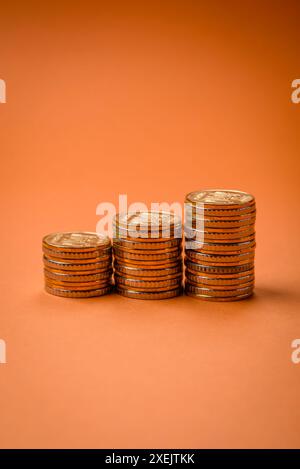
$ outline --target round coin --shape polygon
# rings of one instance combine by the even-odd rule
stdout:
[[[230,290],[231,292],[235,289],[250,288],[254,288],[254,280],[246,281],[243,283],[226,285],[222,284],[223,285],[216,284],[210,285],[212,284],[203,283],[200,281],[193,281],[191,280],[191,276],[188,276],[185,283],[201,288],[208,289],[213,291],[217,290],[224,291]]]
[[[174,258],[166,260],[153,260],[149,261],[143,260],[135,260],[122,257],[121,257],[115,253],[115,254],[114,258],[117,260],[118,264],[122,263],[121,264],[135,267],[144,268],[154,269],[165,268],[173,267],[177,265],[182,262],[182,256],[177,257],[179,258]]]
[[[114,248],[114,255],[120,258],[129,259],[139,261],[149,262],[154,261],[162,261],[175,259],[179,257],[181,253],[181,250],[175,249],[175,251],[163,252],[165,253],[159,254],[143,254],[121,250],[117,248]]]
[[[209,231],[194,229],[190,229],[185,226],[185,238],[189,240],[193,240],[202,242],[208,239],[212,239],[212,242],[240,242],[237,240],[253,236],[255,235],[255,229],[254,225],[249,229],[245,229],[236,231],[235,228],[229,231],[224,229],[225,230],[217,230]]]
[[[209,243],[216,244],[220,245],[221,248],[223,244],[234,244],[239,243],[250,242],[255,240],[255,233],[250,234],[252,235],[241,237],[237,237],[233,239],[220,238],[216,238],[209,236],[207,236],[203,233],[196,236],[195,236],[194,240],[193,237],[189,238],[190,237],[185,237],[185,242],[187,243],[191,243],[195,242],[197,246],[197,243]]]
[[[186,287],[185,292],[186,296],[192,297],[196,299],[200,299],[206,301],[228,302],[243,300],[249,298],[253,295],[253,291],[246,294],[232,297],[214,297],[200,294],[196,294],[195,292],[190,291],[188,287]]]
[[[242,252],[254,250],[255,246],[255,240],[241,243],[224,243],[220,244],[210,243],[205,242],[201,243],[195,241],[189,242],[189,249],[199,252],[217,254],[222,254],[227,252],[229,254],[237,254],[238,252]]]
[[[127,230],[122,229],[113,225],[113,235],[114,239],[137,241],[148,242],[150,243],[155,242],[162,242],[167,241],[173,239],[182,239],[182,226],[176,228],[172,228],[172,227],[167,230],[157,231],[155,232],[154,230],[149,232],[147,231],[138,230],[134,227],[132,227]]]
[[[201,253],[203,252],[199,252],[192,250],[186,250],[185,252],[188,259],[195,262],[200,261],[200,263],[212,265],[238,265],[242,264],[249,263],[253,260],[255,255],[254,251],[246,252],[239,254],[234,255],[228,254],[221,255],[215,254],[216,255]]]
[[[195,191],[187,194],[186,198],[186,202],[194,204],[202,203],[205,208],[212,209],[224,209],[243,208],[248,207],[254,204],[255,200],[252,195],[242,191],[234,190],[212,189],[208,190],[200,191]]]
[[[128,278],[121,276],[115,274],[116,285],[123,285],[126,287],[131,287],[134,289],[141,291],[147,290],[154,291],[161,291],[167,289],[173,289],[173,287],[180,287],[182,282],[182,277],[172,279],[164,280],[157,280],[153,281],[136,279],[132,278]]]
[[[148,233],[148,232],[137,231],[131,230],[127,231],[121,230],[118,226],[117,229],[113,225],[114,235],[114,240],[129,241],[135,242],[150,243],[148,244],[157,243],[162,243],[167,242],[171,240],[177,240],[182,241],[182,227],[172,231],[169,230],[160,232],[152,232]]]
[[[131,241],[133,240],[115,238],[113,241],[114,246],[121,248],[125,248],[129,250],[148,250],[152,251],[152,250],[156,251],[162,249],[166,249],[179,248],[181,247],[182,239],[180,238],[169,239],[161,242],[155,242],[155,240],[149,242],[137,241]]]
[[[242,228],[247,229],[255,224],[255,217],[248,217],[243,219],[237,220],[227,220],[207,219],[202,219],[198,218],[196,219],[186,218],[185,225],[188,229],[198,229],[203,227],[205,231],[209,228],[217,230],[217,229],[221,229],[225,231],[229,230],[233,228]]]
[[[131,212],[121,213],[116,215],[114,220],[114,224],[121,227],[126,229],[131,228],[135,228],[141,231],[159,231],[167,229],[171,227],[181,226],[181,219],[177,216],[171,212],[159,211],[150,211],[144,212]]]
[[[181,252],[182,250],[180,245],[167,249],[130,249],[124,246],[114,244],[114,250],[117,251],[124,253],[142,255],[148,256],[148,257],[165,254],[166,255],[173,254],[178,256]]]
[[[191,270],[185,270],[185,277],[192,283],[207,285],[211,286],[212,285],[236,285],[243,284],[249,282],[254,282],[254,274],[244,276],[240,276],[232,278],[233,277],[226,278],[223,274],[223,277],[217,277],[200,275],[190,271]]]
[[[112,261],[111,260],[112,258],[112,254],[101,257],[90,258],[86,259],[69,259],[52,256],[48,254],[44,255],[44,259],[59,263],[62,263],[66,265],[76,265],[80,266],[82,264],[88,264],[86,263],[93,264]]]
[[[45,285],[45,290],[49,293],[53,295],[58,296],[72,298],[85,298],[89,297],[102,296],[110,292],[112,288],[113,287],[109,286],[104,288],[94,290],[82,291],[71,291],[63,289],[49,287],[49,286]]]
[[[49,278],[58,281],[81,282],[90,282],[98,280],[107,279],[109,279],[112,273],[112,269],[110,270],[105,270],[105,271],[93,274],[86,274],[82,275],[82,271],[79,275],[74,275],[73,273],[57,272],[45,269],[44,270],[44,274],[46,278]]]
[[[114,267],[117,272],[126,276],[131,277],[140,277],[144,278],[151,277],[151,278],[156,277],[167,277],[175,275],[182,274],[182,266],[181,262],[176,264],[172,267],[164,267],[157,269],[158,268],[151,269],[142,267],[142,268],[134,266],[130,266],[117,263],[119,262],[114,262]]]
[[[182,288],[161,292],[146,292],[136,291],[132,289],[123,289],[117,288],[117,293],[118,293],[129,298],[150,300],[161,299],[166,299],[176,297],[182,294]]]
[[[55,250],[56,251],[73,252],[74,250],[77,252],[85,252],[92,251],[96,249],[109,247],[111,243],[109,237],[101,234],[90,232],[58,232],[46,235],[43,239],[43,244],[46,248]]]
[[[184,211],[185,209],[185,214],[191,215],[198,214],[203,215],[210,217],[220,216],[222,217],[244,215],[255,212],[256,211],[256,207],[255,203],[247,207],[235,208],[232,209],[228,207],[224,209],[218,208],[220,209],[211,209],[204,206],[201,202],[192,204],[188,202],[185,202]]]
[[[225,283],[228,279],[228,281],[231,279],[237,279],[242,276],[254,276],[254,268],[246,270],[246,271],[232,273],[232,272],[227,273],[221,272],[222,273],[210,272],[204,272],[198,271],[192,267],[195,263],[190,263],[189,267],[186,266],[185,271],[185,273],[189,272],[192,276],[193,275],[214,280],[217,279],[224,280]]]
[[[153,271],[150,271],[150,275],[144,275],[145,271],[143,270],[140,274],[135,276],[134,273],[128,273],[127,275],[121,272],[116,268],[115,267],[114,274],[120,276],[124,278],[130,278],[136,281],[160,281],[158,282],[165,281],[176,279],[178,280],[183,278],[183,273],[182,271],[172,275],[153,275]],[[149,271],[146,271],[148,274],[149,274]],[[141,270],[140,268],[139,271]]]
[[[72,252],[67,252],[60,250],[61,251],[50,249],[43,245],[43,251],[45,255],[52,258],[65,259],[73,259],[77,261],[77,259],[83,260],[84,259],[97,258],[97,259],[109,256],[111,253],[111,247],[106,248],[101,250],[97,249],[92,251],[86,252],[76,252],[78,251]]]
[[[91,290],[103,288],[110,285],[110,280],[103,280],[91,282],[80,282],[82,283],[76,282],[77,283],[69,282],[64,281],[64,282],[55,281],[51,279],[47,278],[46,280],[45,278],[45,284],[50,287],[53,288],[57,288],[66,290],[71,291],[78,291]]]
[[[193,285],[188,282],[187,281],[184,288],[190,292],[203,295],[214,297],[231,297],[243,295],[251,293],[253,290],[253,286],[242,288],[236,288],[228,290],[219,290],[208,288],[200,287]]]
[[[65,271],[65,270],[70,271],[75,271],[79,272],[84,271],[94,272],[98,270],[109,269],[112,265],[111,258],[103,261],[96,262],[80,263],[81,264],[75,263],[66,263],[61,261],[49,259],[45,256],[44,256],[43,260],[46,267],[56,270]]]
[[[199,272],[214,274],[235,274],[247,271],[253,269],[254,265],[254,262],[252,262],[240,265],[228,266],[229,265],[221,266],[215,266],[202,264],[193,262],[186,258],[185,263],[186,267],[194,271]]]
[[[209,220],[224,221],[235,221],[244,220],[250,218],[256,218],[256,210],[254,209],[250,211],[244,212],[246,213],[241,213],[241,211],[237,211],[234,214],[231,210],[229,216],[224,209],[225,214],[219,215],[211,212],[217,212],[217,211],[198,209],[194,209],[186,213],[185,219],[192,220],[204,220],[211,221]]]

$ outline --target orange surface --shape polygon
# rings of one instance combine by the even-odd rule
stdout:
[[[291,102],[291,81],[299,77],[299,2],[295,1],[220,2],[34,2],[4,2],[1,6],[0,57],[0,78],[7,82],[7,104],[0,104],[1,198],[1,292],[0,337],[7,343],[7,364],[0,366],[0,447],[300,447],[300,366],[291,363],[291,340],[300,337],[299,295],[299,196],[300,106]],[[96,230],[96,205],[102,201],[117,203],[119,193],[127,193],[129,202],[183,201],[187,191],[213,187],[235,188],[255,193],[258,209],[257,232],[256,297],[246,302],[223,304],[203,302],[184,297],[158,302],[131,300],[114,295],[90,300],[60,299],[44,293],[41,256],[41,238],[46,233],[61,230]]]

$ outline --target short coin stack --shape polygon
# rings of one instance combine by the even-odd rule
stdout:
[[[112,264],[112,249],[110,239],[106,236],[95,233],[85,232],[66,232],[49,234],[43,238],[42,247],[44,255],[44,264],[45,286],[46,291],[54,295],[66,297],[78,297],[76,298],[99,296],[106,294],[111,290]]]
[[[182,231],[181,220],[172,213],[150,211],[145,212],[117,214],[114,220],[114,237],[113,241],[114,263],[114,277],[117,292],[125,297],[140,299],[163,299],[175,297],[182,293]]]
[[[256,211],[255,200],[253,196],[243,192],[232,190],[209,190],[189,193],[186,197],[185,204],[186,219],[185,224],[185,291],[187,295],[211,301],[231,301],[244,299],[252,295],[254,286],[255,225]]]

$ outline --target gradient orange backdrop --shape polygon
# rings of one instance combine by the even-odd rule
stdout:
[[[300,447],[300,365],[291,363],[291,340],[300,337],[299,284],[299,196],[300,106],[291,102],[291,82],[300,76],[299,51],[299,2],[295,1],[260,1],[28,2],[5,2],[1,4],[0,77],[7,82],[7,104],[0,104],[1,198],[1,292],[0,337],[7,343],[7,364],[0,366],[0,447]],[[188,191],[213,187],[242,189],[256,195],[258,211],[257,229],[256,294],[252,300],[229,304],[207,303],[184,297],[158,302],[131,300],[115,295],[90,300],[70,300],[44,294],[40,239],[48,232],[64,230],[96,230],[96,205],[102,201],[117,203],[119,193],[128,195],[129,202],[181,202]]]

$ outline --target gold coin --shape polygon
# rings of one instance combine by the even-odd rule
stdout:
[[[138,232],[122,230],[117,226],[117,230],[113,225],[114,231],[114,240],[125,241],[139,242],[152,244],[153,243],[161,243],[168,242],[174,240],[178,240],[178,242],[182,242],[182,227],[172,231],[152,232],[151,233],[139,231]]]
[[[204,236],[192,238],[185,237],[185,243],[196,243],[196,247],[198,243],[203,243],[218,244],[221,248],[223,244],[232,244],[250,242],[255,241],[255,233],[252,234],[248,236],[235,238],[231,239],[221,238],[215,238],[208,236]]]
[[[216,280],[224,281],[225,284],[231,280],[237,280],[241,277],[243,277],[252,276],[254,279],[254,268],[245,271],[233,273],[227,273],[203,272],[195,270],[194,270],[190,267],[186,267],[185,272],[186,276],[188,272],[188,274],[196,276],[205,279],[209,279],[213,281],[218,281]]]
[[[45,277],[51,279],[58,281],[82,282],[89,282],[104,279],[109,279],[112,273],[112,269],[101,272],[90,274],[85,274],[83,275],[81,271],[79,274],[69,273],[65,271],[62,272],[52,271],[45,268],[44,271]]]
[[[224,276],[220,278],[218,277],[207,276],[196,274],[186,269],[185,273],[185,277],[192,283],[196,284],[209,285],[209,286],[214,285],[236,285],[243,284],[249,282],[254,282],[254,274],[246,275],[233,278],[228,278]]]
[[[114,262],[114,268],[117,273],[130,277],[139,277],[146,278],[150,277],[156,279],[156,277],[169,277],[175,275],[182,274],[182,262],[178,263],[174,266],[169,268],[163,267],[158,269],[152,268],[142,267],[142,268],[134,266],[130,266],[117,263],[119,262]]]
[[[115,269],[114,274],[114,276],[122,277],[124,279],[129,279],[134,281],[135,282],[166,282],[175,280],[180,281],[182,281],[183,277],[183,273],[182,271],[172,275],[157,275],[159,276],[149,275],[151,276],[141,274],[136,276],[130,274],[125,274]],[[151,273],[153,272],[152,270]]]
[[[96,262],[80,263],[81,264],[75,263],[69,263],[71,262],[65,263],[64,261],[60,261],[49,259],[45,256],[44,256],[43,260],[46,267],[56,270],[69,271],[78,271],[76,272],[86,271],[93,272],[111,268],[112,264],[111,258],[107,259],[103,261]]]
[[[117,288],[117,293],[121,295],[125,296],[129,298],[150,300],[161,299],[166,299],[179,296],[182,292],[182,288],[167,291],[161,292],[146,292],[136,291],[132,289],[123,289]]]
[[[86,263],[93,264],[112,261],[111,260],[112,258],[112,254],[101,257],[92,258],[84,259],[69,259],[57,257],[52,256],[47,254],[48,255],[44,255],[44,260],[45,258],[48,260],[59,263],[59,262],[64,264],[67,265],[76,265],[80,266],[82,264],[88,264]]]
[[[110,246],[110,240],[108,236],[101,234],[90,232],[59,232],[46,235],[43,239],[43,244],[46,248],[51,249],[55,251],[74,252],[87,252],[95,250],[101,248],[106,248]]]
[[[234,255],[230,254],[222,255],[215,254],[215,255],[210,254],[206,254],[192,250],[185,250],[186,258],[194,262],[199,262],[202,264],[208,264],[213,266],[218,265],[238,265],[252,262],[255,256],[254,251],[246,252],[239,254]]]
[[[203,228],[207,232],[208,228],[217,230],[218,229],[222,229],[224,232],[233,228],[239,228],[248,229],[255,224],[255,217],[246,217],[248,218],[237,220],[230,220],[204,219],[199,218],[195,219],[186,218],[185,226],[189,229],[196,229]]]
[[[185,258],[185,263],[186,267],[194,271],[199,272],[222,275],[220,274],[238,274],[250,270],[254,269],[254,262],[246,263],[247,264],[229,266],[227,265],[223,266],[221,265],[217,265],[213,266],[208,264],[202,264],[190,261],[188,258]]]
[[[232,297],[216,297],[199,294],[197,294],[186,289],[185,292],[186,296],[192,297],[196,299],[200,299],[205,301],[222,302],[227,302],[238,301],[243,300],[249,298],[253,295],[253,291],[243,295],[240,295]]]
[[[146,212],[133,212],[121,213],[116,215],[113,222],[115,225],[125,229],[133,228],[140,231],[163,231],[168,229],[171,227],[181,227],[181,219],[177,216],[170,212],[160,211],[148,211]]]
[[[174,258],[166,260],[153,260],[149,261],[143,260],[137,260],[129,259],[121,257],[115,253],[114,257],[117,261],[119,265],[120,264],[136,267],[144,268],[146,267],[150,269],[168,268],[177,266],[178,264],[182,262],[182,258],[181,254],[178,258]]]
[[[198,204],[203,204],[203,207],[210,209],[218,209],[216,210],[224,209],[243,208],[251,206],[255,204],[255,200],[252,195],[242,191],[234,190],[212,189],[211,190],[199,191],[195,191],[188,194],[187,193],[186,200],[187,203]]]
[[[107,280],[103,280],[91,282],[80,282],[82,283],[77,282],[75,283],[67,281],[55,281],[51,279],[47,278],[45,280],[45,284],[51,288],[55,288],[62,289],[70,291],[81,291],[98,289],[106,287],[110,285],[111,283],[109,279]]]
[[[125,251],[114,247],[114,255],[120,257],[118,258],[130,259],[140,261],[150,262],[153,261],[162,261],[169,260],[177,258],[181,255],[181,250],[175,249],[175,251],[167,251],[163,253],[155,254],[140,254],[140,251],[136,252]]]
[[[159,291],[170,290],[174,288],[179,288],[182,283],[182,277],[172,279],[164,280],[158,280],[153,281],[137,279],[120,276],[115,274],[115,281],[117,286],[124,287],[126,288],[131,287],[138,291],[155,291],[153,292]]]
[[[225,243],[221,244],[209,243],[205,242],[201,243],[193,241],[188,243],[188,249],[194,250],[196,252],[201,252],[209,254],[233,254],[242,253],[246,251],[250,252],[255,249],[255,240],[241,243]]]
[[[80,260],[96,258],[98,259],[101,258],[111,255],[111,247],[99,250],[97,249],[93,251],[85,252],[70,252],[58,251],[51,249],[49,249],[43,245],[43,253],[48,257],[60,259],[73,259],[77,261],[78,259]]]
[[[217,211],[197,209],[194,209],[187,212],[185,218],[188,220],[205,220],[210,221],[212,220],[228,222],[235,221],[242,221],[251,218],[256,218],[256,210],[248,211],[242,214],[240,210],[235,213],[231,211],[229,216],[224,209],[225,214],[219,215],[211,212],[217,212]]]
[[[223,209],[211,209],[204,206],[204,208],[200,201],[199,205],[185,202],[185,213],[188,215],[204,215],[208,217],[215,217],[215,216],[219,217],[236,216],[250,214],[256,211],[256,207],[255,203],[247,207],[237,208],[229,209],[231,208]]]
[[[232,297],[237,296],[246,295],[252,292],[253,291],[253,287],[252,285],[244,288],[235,288],[228,290],[220,290],[209,288],[200,287],[193,285],[186,281],[185,286],[186,291],[190,292],[191,293],[214,297]]]
[[[207,289],[214,291],[223,291],[246,288],[250,287],[254,288],[254,279],[248,280],[240,281],[240,283],[234,284],[215,284],[217,283],[212,284],[204,283],[195,276],[193,278],[198,280],[194,281],[193,279],[192,281],[192,276],[188,275],[190,276],[186,276],[186,282],[184,283],[197,287]]]
[[[63,289],[53,288],[46,285],[45,286],[45,290],[49,293],[53,295],[58,296],[72,298],[85,298],[89,297],[102,296],[112,291],[112,287],[110,286],[103,288],[94,290],[82,291],[71,291]]]
[[[182,239],[180,238],[169,239],[161,242],[157,242],[153,240],[149,242],[135,241],[124,239],[115,238],[112,243],[119,248],[125,248],[131,250],[145,250],[156,251],[162,249],[181,248]]]
[[[175,255],[179,255],[182,251],[181,245],[177,246],[167,249],[130,249],[127,247],[121,245],[115,244],[114,245],[114,250],[116,250],[126,254],[126,253],[133,254],[149,256],[161,255],[164,254],[168,255],[173,253]]]
[[[103,267],[98,269],[90,270],[71,270],[69,269],[65,270],[59,269],[55,269],[46,265],[44,265],[44,270],[48,270],[46,271],[55,274],[67,274],[75,276],[96,275],[100,274],[99,275],[108,273],[112,268],[111,263],[110,265],[103,268]]]

